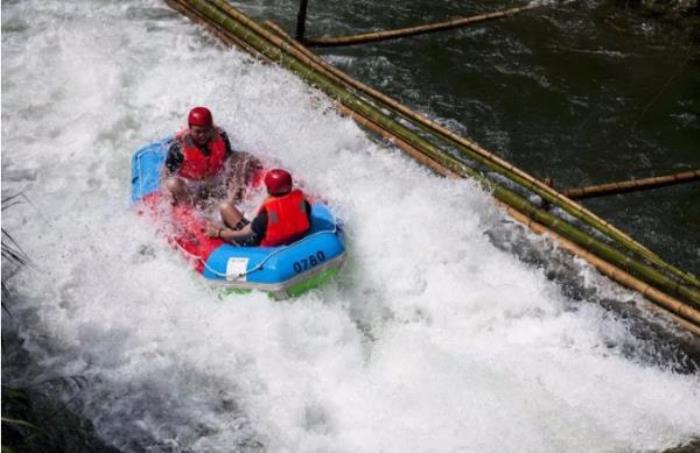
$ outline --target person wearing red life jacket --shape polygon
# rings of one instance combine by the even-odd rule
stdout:
[[[199,204],[211,198],[225,199],[220,207],[223,218],[228,223],[229,219],[224,216],[230,206],[235,208],[235,202],[240,199],[254,173],[262,168],[260,162],[247,152],[233,151],[226,132],[214,124],[212,114],[207,107],[195,107],[188,113],[188,128],[176,135],[169,148],[164,167],[164,187],[172,196],[175,203]]]
[[[268,193],[268,197],[263,203],[254,219],[250,222],[237,210],[228,213],[229,217],[235,220],[236,228],[220,227],[210,227],[209,236],[218,237],[238,245],[247,246],[277,246],[289,244],[305,236],[311,228],[311,207],[304,194],[301,190],[293,188],[292,177],[287,171],[280,169],[273,169],[266,173],[264,181]]]

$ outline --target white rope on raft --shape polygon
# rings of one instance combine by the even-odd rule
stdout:
[[[277,247],[267,255],[255,266],[245,272],[234,275],[233,278],[241,278],[263,269],[264,265],[274,256],[280,253],[290,247],[290,245]],[[225,278],[231,277],[232,276],[218,271],[209,266],[205,260],[199,256],[191,253],[186,250],[176,242],[177,245],[183,252],[194,260],[200,261],[207,270],[218,277]],[[334,227],[333,230],[324,230],[311,234],[296,242],[295,244],[309,240],[314,237],[325,234],[337,234],[337,223],[334,223]],[[237,247],[243,247],[229,242],[224,243]]]
[[[262,269],[265,263],[275,255],[285,250],[291,246],[286,245],[277,248],[269,254],[255,266],[251,269],[243,273],[237,275],[237,278],[245,277],[252,273]],[[338,225],[334,224],[334,229],[321,231],[314,233],[305,237],[296,243],[304,242],[316,236],[324,234],[336,234]]]

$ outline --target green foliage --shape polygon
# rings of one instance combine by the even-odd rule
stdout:
[[[1,245],[3,265],[7,270],[8,266],[11,268],[17,270],[29,264],[30,260],[10,233],[4,228],[2,228],[2,238]],[[22,192],[2,198],[2,211],[21,203],[24,199],[26,202],[26,197]],[[6,301],[9,296],[10,291],[5,277],[3,274],[2,283],[2,296]],[[9,314],[4,301],[2,303],[2,309]]]

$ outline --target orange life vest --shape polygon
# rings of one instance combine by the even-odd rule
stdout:
[[[277,197],[270,197],[262,204],[261,211],[265,210],[267,214],[267,227],[263,238],[260,244],[263,246],[276,246],[285,244],[293,241],[303,236],[311,227],[307,214],[305,206],[305,197],[301,190],[296,189],[288,194]]]
[[[175,137],[182,145],[183,162],[178,171],[179,176],[192,180],[202,180],[207,179],[217,174],[223,169],[226,159],[226,145],[219,128],[214,128],[212,132],[213,136],[207,143],[208,155],[204,154],[201,150],[194,142],[188,130],[182,132]]]

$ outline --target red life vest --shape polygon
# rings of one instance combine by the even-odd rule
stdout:
[[[213,137],[206,144],[209,154],[204,154],[201,150],[194,142],[188,130],[180,133],[176,137],[182,145],[183,162],[178,171],[179,176],[192,180],[205,180],[217,174],[223,169],[226,159],[226,145],[219,128],[214,128],[212,132]]]
[[[307,233],[311,226],[307,214],[305,206],[305,198],[303,192],[297,189],[285,195],[277,197],[270,197],[262,204],[261,211],[265,210],[267,214],[267,227],[263,238],[260,244],[263,246],[276,246],[285,244],[294,241]]]

